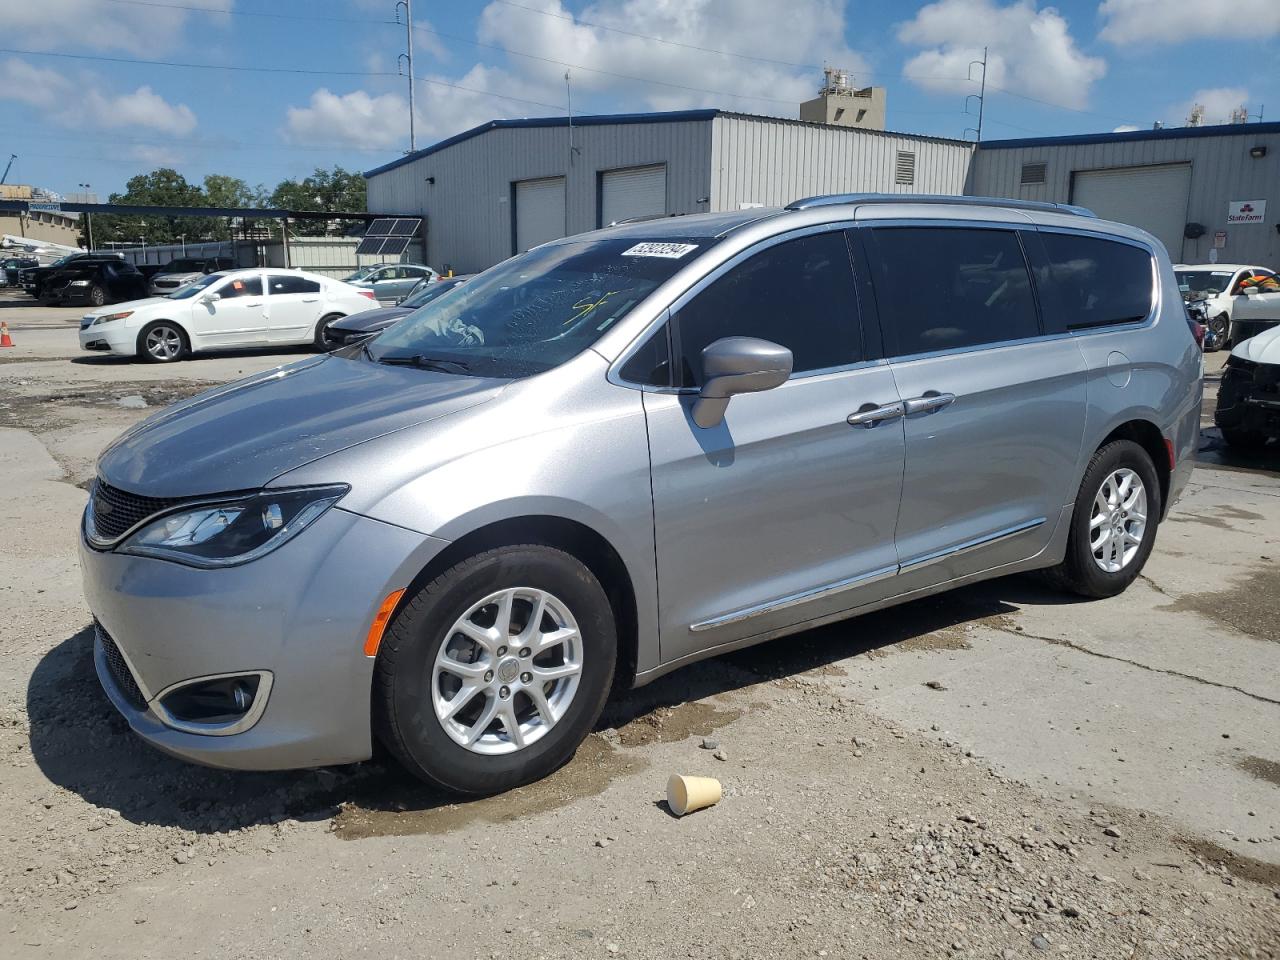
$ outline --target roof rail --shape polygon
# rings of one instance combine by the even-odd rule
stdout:
[[[851,193],[810,197],[795,201],[787,206],[787,210],[801,210],[830,205],[900,203],[988,206],[1056,212],[1096,218],[1096,214],[1084,207],[1068,204],[1043,201],[967,196],[920,194]]]

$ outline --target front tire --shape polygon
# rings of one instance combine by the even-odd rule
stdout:
[[[375,665],[373,708],[375,733],[402,765],[424,781],[456,793],[484,796],[539,780],[568,761],[600,715],[612,683],[617,653],[617,630],[611,606],[599,581],[579,560],[560,550],[537,543],[496,548],[464,559],[418,589],[403,604],[385,634]]]
[[[89,299],[92,306],[97,307],[105,305],[107,299],[105,291],[99,286],[95,285],[90,289]]]
[[[1162,506],[1159,482],[1152,459],[1141,446],[1130,440],[1115,440],[1101,447],[1090,461],[1076,499],[1064,561],[1046,573],[1053,585],[1089,598],[1106,598],[1123,592],[1139,575],[1153,548]]]
[[[157,321],[149,324],[139,333],[137,341],[137,355],[148,362],[159,363],[170,363],[180,361],[188,355],[190,346],[185,332],[175,324],[167,321]]]

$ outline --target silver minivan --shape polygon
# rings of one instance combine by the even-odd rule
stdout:
[[[1152,236],[1074,208],[1020,201],[857,195],[812,198],[788,206],[630,224],[552,242],[500,264],[369,341],[214,389],[156,414],[115,441],[102,455],[81,531],[84,586],[96,622],[95,665],[106,692],[137,733],[159,748],[200,763],[248,769],[303,767],[369,759],[377,739],[418,777],[463,794],[491,793],[541,778],[571,757],[613,690],[641,685],[688,662],[990,577],[1040,569],[1063,588],[1094,598],[1123,592],[1146,563],[1162,519],[1190,475],[1199,432],[1202,360],[1165,250]]]

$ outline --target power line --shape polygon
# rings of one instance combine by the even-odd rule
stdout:
[[[269,67],[256,67],[129,58],[45,51],[38,51],[0,47],[0,53],[20,55],[124,64],[240,72],[303,75],[375,77],[396,77],[400,74],[388,72],[320,70],[299,68]],[[469,87],[437,79],[417,78],[417,82],[429,84],[490,97],[501,100],[528,104],[563,111],[563,106],[513,96],[493,91]]]
[[[396,21],[306,14],[287,14],[231,9],[226,9],[188,4],[161,2],[157,0],[108,0],[108,2],[131,6],[170,9],[211,14],[313,22],[318,21],[357,24],[385,24],[396,25]]]

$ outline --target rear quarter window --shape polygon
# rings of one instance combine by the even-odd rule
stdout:
[[[1151,253],[1141,248],[1124,242],[1071,234],[1040,233],[1046,261],[1038,265],[1035,273],[1047,334],[1144,321],[1150,313],[1153,301],[1153,274]]]

